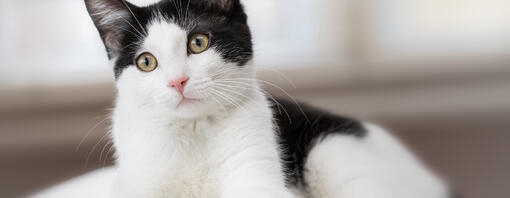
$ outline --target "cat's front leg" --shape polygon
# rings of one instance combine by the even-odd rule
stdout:
[[[228,159],[223,166],[221,182],[221,198],[237,198],[241,197],[246,198],[294,198],[289,189],[285,186],[284,177],[280,162],[278,157],[276,145],[266,146],[259,145],[257,146],[252,146],[233,156]]]
[[[237,198],[241,197],[246,198],[294,198],[294,197],[281,181],[280,177],[281,173],[275,173],[270,170],[272,165],[264,166],[264,162],[260,162],[260,164],[252,165],[246,164],[245,167],[240,167],[236,170],[226,175],[221,184],[221,198]]]

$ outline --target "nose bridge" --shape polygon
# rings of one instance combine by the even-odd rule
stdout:
[[[178,56],[170,56],[168,60],[167,62],[166,60],[166,72],[167,80],[170,81],[174,80],[183,76],[186,74],[187,68],[186,57]]]
[[[175,35],[174,41],[173,43],[169,43],[169,45],[173,45],[174,49],[172,51],[176,52],[174,53],[176,54],[183,58],[186,58],[187,56],[187,36],[186,32],[182,31],[179,33],[181,34]]]
[[[165,62],[166,66],[166,72],[167,80],[171,81],[186,75],[187,65],[187,39],[186,32],[179,29],[180,30],[175,30],[168,32],[167,36],[169,37],[165,45],[167,49],[165,53],[167,58]]]

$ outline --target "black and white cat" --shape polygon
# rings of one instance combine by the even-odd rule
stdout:
[[[330,114],[310,107],[279,99],[274,100],[268,99],[255,80],[254,66],[251,62],[253,52],[250,31],[247,22],[247,17],[239,0],[172,0],[129,2],[122,0],[85,0],[89,12],[100,34],[114,68],[118,93],[112,118],[113,124],[112,134],[117,156],[117,166],[78,179],[34,197],[100,197],[135,198],[448,198],[448,191],[441,181],[418,162],[410,153],[385,131],[377,126]]]

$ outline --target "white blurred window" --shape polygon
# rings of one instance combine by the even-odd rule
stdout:
[[[329,65],[334,64],[343,65],[344,57],[344,32],[345,24],[342,9],[344,0],[243,0],[247,12],[249,17],[249,22],[254,36],[255,60],[257,65],[275,67],[289,67],[312,66]]]
[[[368,50],[374,58],[379,58],[392,61],[432,58],[445,59],[479,58],[489,56],[495,56],[508,55],[510,51],[510,0],[369,0],[372,2],[367,6],[367,13],[369,13],[368,22],[370,26],[367,36],[372,41],[369,45]]]
[[[79,83],[97,80],[109,74],[109,70],[105,53],[98,36],[86,12],[83,1],[69,0],[2,0],[0,16],[0,39],[2,43],[0,47],[0,55],[2,62],[0,69],[0,86]]]
[[[2,0],[1,4],[0,21],[0,38],[1,44],[0,53],[3,63],[0,67],[0,86],[44,84],[81,83],[110,78],[111,70],[108,66],[104,49],[93,25],[87,14],[83,1],[69,0]],[[341,18],[339,1],[317,0],[243,0],[250,16],[250,21],[255,39],[256,63],[265,66],[295,67],[316,64],[326,65],[342,60],[343,40],[341,31],[343,24],[337,18]]]
[[[366,66],[362,71],[376,70],[371,65],[354,63],[377,61],[394,61],[450,59],[508,56],[510,52],[510,1],[506,0],[242,0],[245,5],[254,37],[255,61],[257,65],[268,67],[283,67],[290,68],[327,66],[345,68]],[[1,0],[0,5],[0,57],[2,61],[0,65],[0,86],[52,84],[87,83],[112,79],[112,70],[108,65],[104,48],[81,0]],[[424,67],[419,64],[411,64],[413,68]]]

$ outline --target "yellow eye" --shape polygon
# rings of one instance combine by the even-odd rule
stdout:
[[[194,54],[198,54],[203,52],[206,51],[209,46],[209,36],[204,34],[195,34],[191,36],[188,43],[188,48],[190,52]]]
[[[137,68],[142,71],[145,72],[150,72],[154,71],[157,67],[158,65],[157,60],[155,56],[148,52],[145,52],[143,53],[137,57],[136,62]]]

